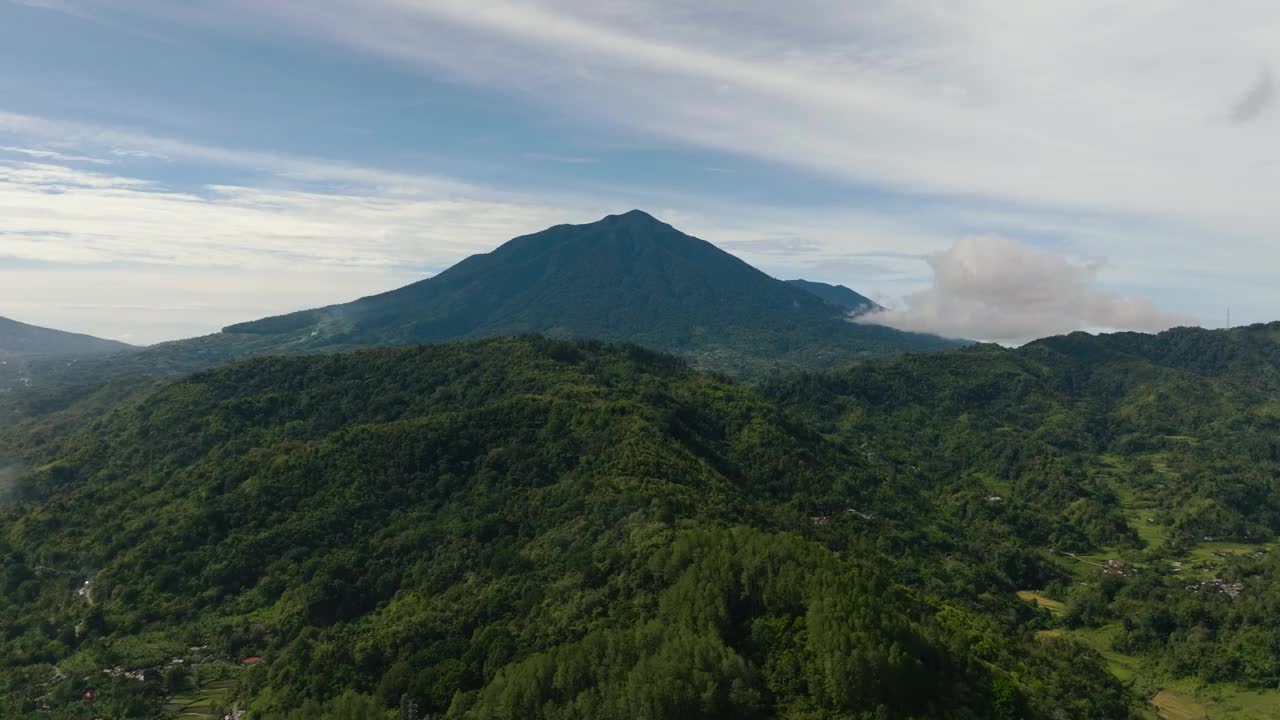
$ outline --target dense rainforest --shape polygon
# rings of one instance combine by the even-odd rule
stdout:
[[[245,361],[172,382],[145,381],[11,393],[0,400],[4,507],[0,520],[0,711],[7,718],[165,717],[244,710],[256,718],[1096,718],[1140,717],[1190,682],[1256,692],[1280,684],[1279,563],[1271,544],[1280,528],[1278,325],[1228,331],[1053,338],[1015,350],[985,346],[740,383],[636,346],[527,337]]]

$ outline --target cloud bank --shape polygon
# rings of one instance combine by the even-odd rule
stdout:
[[[1085,328],[1095,329],[1159,331],[1175,326],[1199,324],[1191,317],[1160,311],[1150,301],[1111,293],[1098,287],[1097,278],[1102,262],[1079,263],[1029,245],[1001,237],[968,237],[958,240],[949,250],[926,258],[935,275],[931,288],[908,296],[903,307],[865,316],[862,321],[908,330],[997,342],[1014,343]]]

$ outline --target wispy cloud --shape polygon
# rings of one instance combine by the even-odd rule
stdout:
[[[0,110],[0,132],[40,140],[53,140],[85,147],[124,148],[132,157],[173,158],[230,166],[296,180],[354,184],[391,194],[438,193],[476,189],[458,180],[425,174],[402,173],[277,153],[251,151],[215,146],[138,132],[34,116]]]
[[[297,264],[373,267],[402,267],[424,262],[450,262],[527,231],[573,218],[579,213],[565,208],[520,205],[495,199],[442,197],[426,199],[368,193],[318,192],[233,186],[209,186],[200,194],[170,191],[148,180],[88,172],[49,164],[0,162],[0,213],[5,219],[0,256],[31,261],[157,263],[245,268],[288,268]]]
[[[303,3],[290,0],[272,4],[240,3],[243,13],[199,17],[200,22],[258,22],[297,29],[344,45],[398,59],[428,72],[554,104],[555,109],[683,143],[746,154],[886,191],[1006,203],[1057,212],[1100,212],[1182,226],[1189,237],[1229,238],[1241,253],[1262,252],[1277,219],[1270,190],[1280,181],[1280,146],[1268,141],[1276,128],[1256,120],[1238,133],[1224,133],[1215,119],[1224,103],[1222,82],[1280,46],[1280,16],[1263,0],[1170,10],[1161,3],[1136,3],[1118,10],[1100,0],[1081,2],[927,4],[900,0],[872,0],[854,7],[822,0],[800,0],[780,19],[774,4],[753,0],[722,6],[628,0],[589,5],[563,0],[508,2],[361,0],[325,0]]]
[[[167,155],[160,153],[137,149],[121,148],[112,148],[110,152],[114,156],[122,158],[149,160],[167,160],[172,159]]]
[[[535,152],[526,152],[523,156],[528,159],[533,160],[575,165],[593,164],[599,161],[595,158],[582,156],[563,155]]]
[[[95,157],[69,154],[47,149],[6,146],[0,146],[0,154],[20,155],[43,160],[51,160],[63,162],[82,163],[87,163],[99,165],[110,165],[111,161]]]

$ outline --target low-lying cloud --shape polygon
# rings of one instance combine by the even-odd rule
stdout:
[[[899,329],[998,342],[1020,342],[1081,329],[1102,329],[1154,331],[1198,323],[1192,318],[1159,310],[1148,300],[1114,294],[1097,286],[1097,274],[1102,265],[1101,261],[1079,264],[1059,255],[1016,241],[999,237],[968,237],[957,240],[949,250],[927,257],[935,277],[932,288],[907,296],[903,307],[864,316],[861,321],[886,325]]]

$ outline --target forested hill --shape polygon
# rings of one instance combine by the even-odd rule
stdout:
[[[906,352],[959,348],[964,342],[849,322],[843,303],[852,291],[839,294],[838,303],[771,277],[708,242],[691,237],[639,210],[580,225],[562,225],[511,240],[493,251],[468,258],[433,277],[399,289],[344,304],[231,325],[221,334],[162,344],[127,357],[36,366],[27,374],[43,385],[85,384],[114,377],[182,375],[232,360],[272,354],[312,353],[532,333],[553,337],[628,342],[686,357],[697,367],[743,377],[796,368],[815,369]],[[0,368],[0,388],[6,380]]]
[[[259,720],[372,717],[411,701],[425,714],[458,718],[750,718],[1124,718],[1144,700],[1236,720],[1278,700],[1280,629],[1280,386],[1274,382],[1278,325],[1049,339],[1017,349],[982,346],[774,378],[755,389],[690,369],[684,360],[635,347],[530,337],[246,361],[160,387],[111,385],[84,399],[72,392],[28,395],[28,421],[6,432],[10,457],[0,464],[8,506],[0,522],[0,716],[80,718],[88,690],[102,716],[163,717],[168,696],[242,703]]]
[[[1134,357],[1161,367],[1183,370],[1202,376],[1227,378],[1242,384],[1280,390],[1280,322],[1222,330],[1207,330],[1199,328],[1178,328],[1157,334],[1121,333],[1098,336],[1081,333],[1042,339],[1027,347],[1055,353],[1078,365],[1105,368],[1117,358]]]
[[[765,386],[763,393],[822,430],[837,444],[861,448],[896,466],[913,466],[969,497],[976,528],[995,512],[1034,517],[1050,506],[1066,521],[1052,528],[1040,516],[1015,530],[1019,546],[1038,548],[1071,575],[1033,588],[1064,604],[1064,631],[1111,652],[1122,676],[1138,677],[1151,694],[1164,686],[1193,697],[1197,686],[1209,688],[1197,702],[1214,702],[1210,696],[1248,698],[1246,707],[1274,706],[1280,697],[1238,688],[1275,688],[1280,679],[1274,648],[1280,647],[1280,625],[1273,620],[1280,605],[1280,559],[1276,552],[1280,521],[1280,388],[1275,371],[1280,358],[1280,324],[1221,330],[1178,329],[1159,334],[1075,335],[1043,340],[1017,350],[988,346],[784,378]],[[1201,709],[1214,717],[1265,717],[1240,708],[1244,699]]]
[[[0,317],[0,359],[10,359],[24,356],[77,354],[84,355],[107,353],[115,353],[132,348],[125,343],[35,326]]]
[[[1073,643],[1035,637],[1050,617],[1015,598],[1014,591],[1065,576],[1034,544],[1047,534],[1088,539],[1092,514],[1063,512],[1095,491],[1063,482],[995,508],[982,500],[971,478],[896,461],[894,449],[834,441],[753,391],[688,369],[682,361],[638,348],[528,338],[246,361],[134,396],[75,432],[41,432],[20,448],[25,469],[9,487],[13,506],[0,517],[0,707],[5,718],[161,717],[188,702],[238,703],[259,718],[369,718],[415,703],[419,717],[482,718],[1123,718],[1134,701],[1104,669],[1099,656]]]

